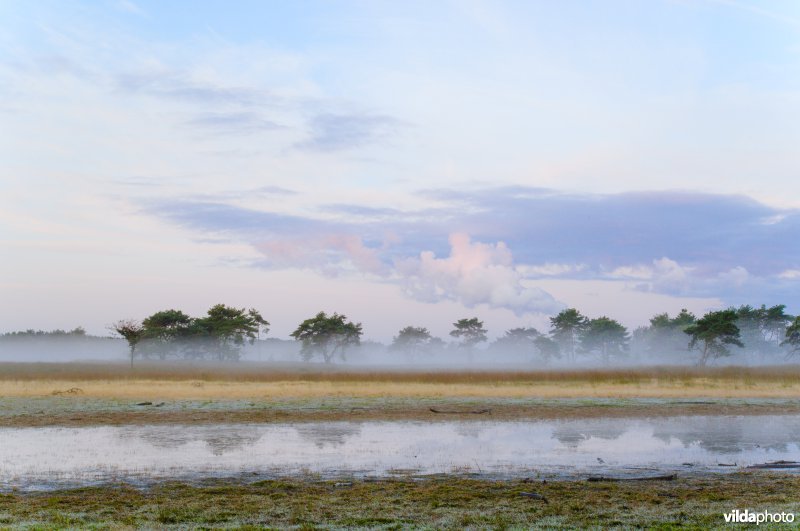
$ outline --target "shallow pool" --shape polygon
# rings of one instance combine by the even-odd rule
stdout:
[[[119,481],[146,483],[168,479],[189,480],[211,477],[260,478],[304,474],[318,474],[330,477],[452,473],[504,477],[582,477],[591,474],[639,475],[667,471],[695,474],[731,471],[752,464],[778,460],[800,460],[800,420],[799,416],[703,416],[652,418],[609,418],[504,422],[336,422],[287,424],[171,425],[65,428],[0,428],[0,488],[41,489]]]

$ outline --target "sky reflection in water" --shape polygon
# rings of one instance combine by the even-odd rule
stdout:
[[[800,460],[800,416],[704,416],[639,419],[609,418],[508,422],[339,422],[260,425],[248,424],[201,426],[164,425],[68,428],[0,428],[0,487],[32,489],[120,480],[139,482],[247,475],[253,477],[315,473],[326,475],[385,475],[405,471],[421,474],[450,473],[514,476],[548,475],[575,477],[598,473],[639,473],[646,469],[694,472],[723,471],[718,463],[735,463],[740,466],[780,459]]]

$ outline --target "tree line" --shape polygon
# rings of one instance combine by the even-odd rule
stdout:
[[[623,360],[634,351],[657,361],[667,362],[694,356],[694,362],[703,365],[732,354],[732,348],[746,348],[763,362],[800,353],[800,318],[786,314],[784,305],[752,307],[744,306],[709,312],[699,318],[685,309],[671,318],[666,312],[653,316],[648,325],[631,332],[619,322],[606,316],[591,319],[573,307],[565,309],[549,319],[550,328],[545,334],[531,326],[509,329],[487,347],[489,351],[523,353],[543,364],[559,359],[571,364],[582,358],[594,360],[604,364]],[[157,312],[141,321],[125,320],[115,323],[111,328],[128,341],[130,358],[161,359],[173,358],[235,361],[241,358],[241,346],[269,332],[269,324],[256,309],[236,308],[217,303],[203,317],[193,317],[174,309]],[[345,359],[348,350],[361,344],[362,324],[350,321],[344,314],[320,312],[300,323],[290,336],[301,344],[300,356],[305,362],[318,358],[327,363]],[[441,349],[459,349],[470,359],[480,344],[488,342],[487,330],[477,317],[458,319],[449,334],[454,340],[450,343],[433,336],[426,327],[406,326],[393,338],[389,351],[403,353],[413,359],[430,355]]]
[[[685,309],[673,317],[664,312],[651,318],[648,326],[638,328],[631,333],[619,322],[606,316],[590,319],[575,308],[569,308],[550,318],[550,330],[545,334],[532,327],[513,328],[489,345],[489,350],[502,351],[529,352],[543,364],[559,358],[569,363],[577,362],[579,357],[594,359],[604,364],[625,358],[633,351],[663,362],[685,359],[692,354],[697,365],[706,365],[714,360],[731,355],[733,347],[746,348],[761,361],[800,354],[800,316],[794,317],[785,313],[785,305],[755,307],[744,305],[737,308],[709,312],[700,318]],[[417,354],[441,347],[444,343],[422,327],[407,327],[402,329],[394,339],[391,348]],[[488,340],[483,323],[476,318],[457,320],[450,335],[460,340],[455,347],[470,350],[477,345]]]
[[[203,317],[192,317],[179,310],[171,309],[157,312],[141,321],[123,320],[117,322],[110,327],[129,343],[131,366],[135,357],[165,359],[172,357],[187,359],[210,359],[218,361],[236,361],[240,359],[241,346],[247,341],[252,342],[262,332],[266,334],[269,329],[269,324],[257,310],[231,307],[223,304],[218,304],[211,307]]]
[[[16,331],[0,334],[0,338],[5,339],[32,339],[55,338],[78,338],[80,339],[88,337],[84,328],[79,326],[71,330],[54,329],[49,331],[29,329],[22,331]]]

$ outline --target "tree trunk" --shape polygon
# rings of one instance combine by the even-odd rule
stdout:
[[[704,346],[701,357],[698,363],[699,366],[706,366],[708,359],[709,347],[709,343],[705,340],[704,345]]]

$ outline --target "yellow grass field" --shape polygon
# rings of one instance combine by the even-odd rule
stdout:
[[[675,398],[686,397],[731,398],[800,398],[800,369],[796,366],[776,368],[720,368],[716,369],[658,368],[643,369],[517,372],[416,372],[320,370],[276,370],[258,366],[214,367],[145,365],[132,370],[120,365],[98,364],[0,364],[0,397],[39,397],[57,394],[76,394],[89,398],[230,399],[314,398],[321,397],[362,397],[433,398],[444,397],[505,398]]]

